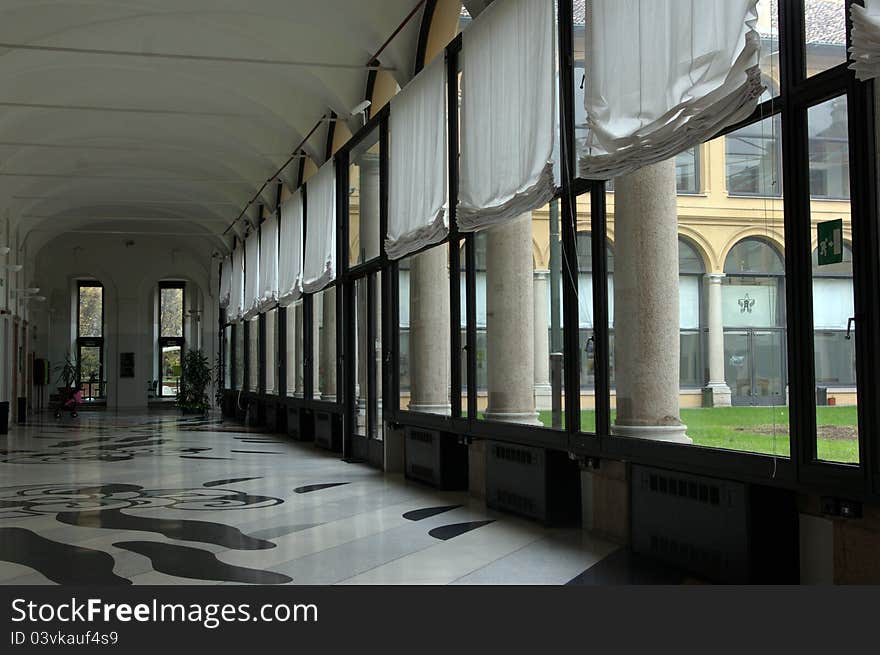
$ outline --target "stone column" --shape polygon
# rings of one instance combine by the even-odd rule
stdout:
[[[321,346],[321,324],[323,320],[323,307],[324,293],[320,293],[313,296],[312,307],[312,383],[313,399],[318,400],[322,399],[322,395],[320,387],[320,359],[322,355],[320,350]]]
[[[504,225],[486,231],[487,250],[486,254],[487,266],[486,282],[487,326],[488,399],[485,417],[491,420],[538,425],[534,391],[534,323],[532,229],[531,213],[527,213]]]
[[[683,443],[691,443],[681,422],[679,405],[680,373],[679,287],[676,183],[674,161],[670,159],[618,178],[615,182],[615,343],[617,415],[613,433],[624,436]]]
[[[302,302],[299,302],[294,305],[294,315],[296,324],[295,335],[295,363],[293,369],[295,377],[294,398],[304,398],[304,325],[303,321],[304,315]]]
[[[541,410],[550,410],[552,402],[552,388],[550,380],[550,345],[548,315],[549,310],[548,295],[549,270],[534,270],[534,375],[535,395],[537,408]]]
[[[410,284],[410,384],[411,394],[409,406],[410,411],[447,415],[451,413],[449,390],[450,379],[449,298],[449,277],[447,251],[446,245],[430,249],[415,256],[411,261]]]
[[[726,382],[725,375],[725,360],[722,297],[722,284],[725,274],[711,274],[706,276],[708,284],[708,348],[709,382],[704,391],[704,405],[711,407],[731,407],[731,390]]]
[[[320,365],[323,377],[323,385],[320,391],[322,400],[330,402],[336,402],[337,390],[337,381],[336,332],[337,328],[336,317],[336,287],[330,287],[323,293],[322,309],[323,323],[320,341]]]

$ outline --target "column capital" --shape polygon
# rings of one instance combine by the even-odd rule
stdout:
[[[549,279],[550,271],[546,269],[535,269],[533,273],[535,279],[540,280],[544,280]]]
[[[726,279],[726,273],[721,273],[716,272],[714,273],[709,273],[704,276],[712,283],[715,284],[720,284],[725,277]]]

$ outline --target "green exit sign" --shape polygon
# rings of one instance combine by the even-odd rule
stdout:
[[[840,263],[843,262],[843,219],[835,220],[818,223],[818,265],[822,266]]]

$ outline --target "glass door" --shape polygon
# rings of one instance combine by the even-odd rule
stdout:
[[[381,294],[381,272],[368,274],[354,281],[353,320],[349,324],[354,330],[352,351],[348,360],[352,368],[354,391],[348,410],[350,416],[352,456],[359,459],[381,461],[384,432],[382,397],[382,379]]]
[[[784,345],[782,331],[742,330],[744,331],[728,331],[725,335],[725,376],[732,393],[732,404],[736,406],[770,406],[786,404],[786,389],[783,360]]]

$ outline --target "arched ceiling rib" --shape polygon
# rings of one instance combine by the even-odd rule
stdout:
[[[368,61],[419,1],[389,0],[374,2],[283,0],[63,0],[59,1],[5,0],[0,7],[0,210],[28,230],[45,234],[95,225],[211,234],[220,235],[323,115],[333,111],[344,118],[363,99]],[[404,85],[412,68],[421,17],[421,9],[383,52],[379,63]],[[304,145],[305,152],[319,164],[325,159],[326,123]],[[297,160],[281,176],[289,183],[297,178]],[[272,203],[275,191],[272,184],[257,202]]]

